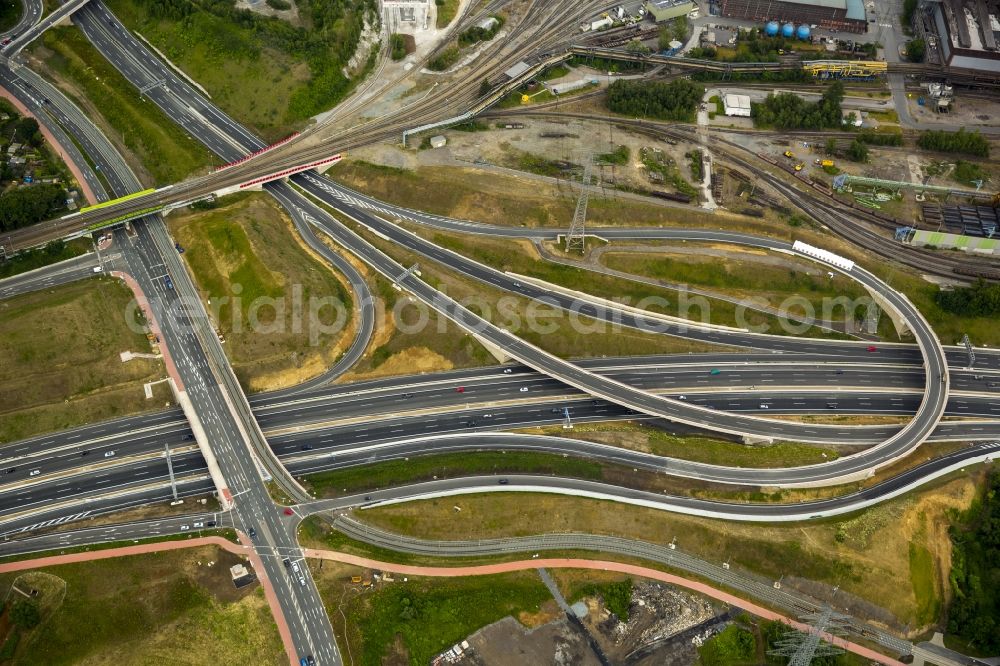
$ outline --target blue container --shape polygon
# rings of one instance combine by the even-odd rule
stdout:
[[[765,34],[769,37],[774,37],[778,35],[780,29],[780,25],[778,21],[771,21],[766,24],[765,29]]]
[[[793,23],[790,22],[783,25],[781,31],[782,36],[786,38],[792,38],[795,31],[795,27]]]
[[[800,40],[807,41],[810,37],[811,32],[808,24],[802,24],[797,27],[796,33],[796,37]]]

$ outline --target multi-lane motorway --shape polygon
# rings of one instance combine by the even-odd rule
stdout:
[[[291,585],[278,562],[297,548],[288,522],[271,500],[261,480],[274,476],[293,497],[305,499],[292,475],[436,451],[509,448],[578,455],[730,483],[792,485],[857,479],[909,452],[929,437],[983,439],[996,435],[998,425],[988,380],[957,372],[949,398],[949,369],[961,352],[943,349],[915,306],[858,266],[847,272],[911,325],[917,345],[884,345],[877,356],[852,343],[763,336],[709,328],[680,329],[585,298],[575,300],[539,289],[441,248],[382,219],[381,215],[475,233],[552,236],[553,230],[519,233],[424,215],[379,203],[311,174],[264,186],[288,209],[305,241],[346,275],[357,298],[358,335],[344,360],[309,384],[250,402],[243,396],[199,302],[196,291],[159,218],[137,221],[132,234],[115,231],[116,252],[105,265],[132,276],[146,295],[175,367],[179,394],[191,397],[190,429],[173,413],[128,419],[11,446],[5,453],[0,491],[9,531],[161,497],[166,493],[162,444],[171,444],[182,495],[212,489],[209,472],[226,500],[233,492],[232,524],[251,538],[274,585],[297,652],[314,654],[323,664],[341,661],[313,582]],[[788,353],[779,363],[760,361],[736,368],[724,354],[701,359],[720,368],[718,376],[670,358],[668,370],[620,369],[601,373],[594,363],[566,362],[482,319],[427,284],[306,197],[303,191],[367,227],[380,237],[472,279],[562,308],[635,327],[727,345]],[[476,336],[559,383],[522,369],[493,372],[488,385],[406,388],[386,381],[359,398],[339,388],[313,392],[359,359],[374,329],[371,298],[363,278],[349,263],[314,238],[310,226],[322,231],[366,264]],[[567,412],[577,421],[627,417],[654,417],[734,435],[869,447],[825,464],[786,470],[740,470],[647,456],[587,442],[481,432],[562,421]],[[993,444],[982,444],[929,463],[853,497],[823,504],[737,508],[567,479],[517,477],[501,488],[494,479],[449,479],[334,501],[339,506],[488,490],[540,490],[606,498],[699,514],[758,520],[796,520],[853,510],[903,491],[953,468],[994,455]],[[93,43],[132,83],[214,153],[232,161],[265,144],[213,105],[138,42],[98,0],[78,8],[74,20]],[[72,134],[107,165],[95,191],[136,191],[139,185],[79,111],[31,73],[0,69],[20,96]],[[762,413],[916,414],[904,425],[855,427],[815,425],[761,418]],[[787,252],[793,248],[769,239],[706,231],[621,229],[609,236],[737,242]],[[45,285],[43,279],[79,279],[80,265],[62,272],[46,271],[1,288],[17,294]],[[238,184],[264,168],[246,162],[203,182]],[[179,201],[204,188],[204,183],[190,180],[157,197]],[[560,34],[546,19],[528,31],[537,37]],[[350,140],[368,142],[391,129],[355,131]],[[978,420],[938,423],[945,412]],[[45,223],[28,233],[46,234],[61,225]],[[278,156],[267,169],[293,164]],[[467,90],[449,101],[462,104],[470,96]],[[571,3],[576,12],[589,13],[585,3]],[[480,381],[473,375],[448,381]],[[418,112],[434,116],[430,104]]]

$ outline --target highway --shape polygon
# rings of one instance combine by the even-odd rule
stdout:
[[[262,552],[266,572],[257,572],[273,580],[297,649],[303,654],[312,652],[325,663],[339,663],[331,627],[324,614],[309,613],[308,620],[301,608],[322,608],[314,585],[291,587],[278,558],[267,556],[277,548],[294,547],[294,541],[280,525],[277,513],[253,461],[243,451],[244,441],[257,441],[258,457],[281,479],[286,473],[271,453],[252,418],[241,391],[231,392],[235,379],[220,349],[204,351],[205,316],[190,279],[177,257],[161,220],[149,218],[134,222],[135,236],[131,237],[120,229],[115,234],[118,256],[108,267],[122,269],[137,280],[147,296],[160,324],[166,347],[171,351],[186,390],[202,423],[215,445],[221,447],[220,463],[238,498],[236,502],[238,525],[246,536],[252,528],[257,535],[254,545]],[[53,106],[74,128],[78,139],[93,139],[95,153],[111,164],[101,170],[118,195],[141,189],[124,163],[109,156],[115,150],[97,133],[88,135],[89,121],[74,118],[74,107],[61,97],[45,96],[50,101],[36,100],[38,106]],[[98,508],[135,506],[131,499],[101,497]],[[42,512],[38,521],[62,520],[66,511],[51,518]],[[194,488],[187,482],[186,493],[205,491],[204,484]],[[187,304],[179,309],[176,292],[181,292]],[[169,274],[173,277],[173,287],[168,286],[164,277]],[[210,333],[209,340],[219,347],[214,333]],[[213,363],[220,371],[218,380],[212,370]],[[220,385],[227,383],[230,394],[226,395]],[[93,512],[92,501],[83,505]]]
[[[63,285],[95,276],[94,268],[99,265],[97,257],[92,251],[59,263],[12,276],[8,278],[0,279],[0,299],[10,298],[32,292]]]
[[[186,312],[170,312],[182,297],[190,306],[198,297],[159,219],[135,222],[135,237],[116,231],[123,269],[139,281],[164,327],[166,347],[173,352],[184,386],[204,421],[225,476],[239,497],[234,518],[237,527],[256,528],[267,574],[275,583],[299,650],[313,652],[322,662],[340,662],[329,625],[313,586],[309,584],[298,594],[286,579],[275,555],[296,546],[246,455],[246,444],[270,474],[295,482],[273,456],[198,304]],[[478,317],[411,274],[399,280],[401,286],[444,315],[528,365],[567,384],[636,411],[733,434],[827,442],[833,431],[856,433],[834,425],[825,435],[826,427],[761,419],[740,413],[750,407],[739,401],[730,412],[700,404],[701,398],[664,397],[554,357]],[[114,22],[98,0],[94,0],[78,12],[76,20],[95,45],[132,81],[198,139],[223,157],[238,157],[263,144],[206,102],[197,107],[189,102],[201,97],[177,78]],[[922,400],[917,393],[916,416],[883,443],[864,452],[819,466],[828,480],[862,473],[908,452],[934,431],[948,401],[948,370],[944,352],[915,307],[858,268],[851,275],[879,293],[911,322],[927,369]],[[390,280],[399,277],[404,268],[325,213],[287,183],[272,183],[265,187],[286,206],[307,242],[316,243],[306,225],[315,226]],[[296,177],[296,184],[372,229],[386,228],[396,237],[386,236],[429,257],[484,281],[497,276],[467,262],[456,268],[457,255],[434,256],[441,250],[331,195],[324,178]],[[770,240],[683,230],[676,235],[648,236],[745,243],[782,250],[789,248]],[[166,198],[189,196],[206,182],[241,178],[239,167],[228,175],[180,186]],[[572,481],[558,480],[554,488],[575,494],[604,492]],[[485,482],[468,479],[464,485],[442,486],[420,492],[469,492]],[[199,473],[198,454],[177,457],[183,472]],[[134,470],[124,468],[109,475],[107,485],[128,484]],[[361,336],[366,343],[371,334],[364,321],[372,299],[360,298]],[[376,436],[391,436],[422,423],[416,418]],[[290,464],[292,470],[316,467],[311,454]],[[534,487],[532,479],[516,479],[510,490]],[[789,338],[783,343],[796,351],[807,351],[805,344]],[[463,427],[460,420],[444,427],[430,426],[435,433]],[[358,434],[364,430],[353,425],[335,438],[343,444],[349,431]],[[634,491],[619,489],[618,500],[635,501]],[[302,390],[315,387],[335,376],[336,368]],[[760,401],[760,396],[736,394],[733,400]],[[860,394],[856,400],[878,401],[879,394]],[[162,279],[173,274],[177,292]],[[517,286],[506,275],[500,288]],[[545,421],[529,414],[525,423]],[[763,510],[755,519],[773,519]],[[358,358],[363,351],[364,344],[353,348]],[[883,409],[896,410],[891,398]],[[810,341],[813,348],[825,347],[822,342]],[[393,498],[409,497],[404,489]],[[896,403],[912,396],[899,394]],[[537,448],[554,445],[550,442],[540,442]],[[798,515],[790,508],[782,516]]]
[[[22,14],[17,24],[5,32],[0,33],[0,39],[12,38],[23,33],[38,22],[42,18],[43,7],[42,0],[21,0],[22,8]]]
[[[278,456],[297,475],[395,459],[454,452],[520,450],[581,457],[650,469],[678,477],[748,486],[826,485],[830,473],[821,465],[784,469],[722,467],[651,455],[566,437],[529,436],[497,432],[501,430],[562,424],[566,408],[574,423],[640,418],[612,405],[594,405],[586,400],[563,400],[542,405],[480,406],[454,412],[369,420],[362,424],[324,427],[303,431],[296,429],[268,437]],[[107,494],[127,494],[154,484],[167,484],[167,468],[163,455],[164,444],[171,446],[175,474],[178,479],[201,479],[205,474],[204,461],[191,441],[183,441],[184,425],[139,436],[69,446],[52,455],[21,458],[5,478],[0,498],[0,509],[9,519],[30,520],[51,501],[102,497]],[[940,424],[941,439],[986,440],[1000,438],[1000,422],[996,418]],[[777,413],[795,413],[794,403],[803,400],[802,396],[779,396],[765,398]],[[880,397],[888,413],[907,412],[914,401]],[[822,412],[825,396],[804,399],[807,412]],[[730,397],[727,401],[754,410],[761,398]],[[840,404],[866,402],[866,398],[839,399]]]

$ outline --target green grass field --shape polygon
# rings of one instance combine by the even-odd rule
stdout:
[[[319,496],[329,496],[388,487],[404,483],[440,478],[511,473],[549,474],[588,479],[599,479],[602,475],[602,464],[575,458],[564,458],[560,456],[525,452],[483,452],[471,454],[452,454],[418,457],[407,460],[396,460],[310,475],[306,477],[311,487]]]
[[[79,92],[90,102],[90,106],[81,103],[83,108],[99,115],[114,130],[114,140],[123,142],[149,172],[155,185],[163,185],[179,181],[213,163],[213,158],[207,150],[197,143],[150,101],[144,101],[137,90],[97,51],[76,27],[57,27],[45,32],[42,42],[43,48],[36,45],[32,52],[43,59],[47,67],[73,89],[64,91],[76,98]]]
[[[128,27],[150,41],[173,63],[204,87],[221,108],[269,140],[277,140],[302,127],[309,117],[333,107],[351,88],[356,80],[345,77],[341,71],[354,52],[361,29],[362,15],[372,3],[337,0],[300,0],[296,3],[301,23],[295,26],[284,20],[248,13],[237,18],[230,3],[185,3],[180,7],[165,8],[153,0],[111,0],[108,4],[117,17]]]
[[[910,574],[916,599],[918,620],[922,623],[933,623],[939,619],[942,601],[937,586],[933,559],[927,548],[920,544],[910,543],[909,553]]]
[[[765,446],[752,446],[708,437],[672,435],[657,428],[630,422],[576,424],[573,430],[568,431],[558,426],[531,429],[527,432],[538,432],[554,436],[563,436],[604,443],[629,449],[647,452],[657,455],[713,464],[747,467],[785,467],[815,464],[839,457],[834,451],[814,446],[787,442],[780,442]]]
[[[516,617],[521,613],[537,613],[543,603],[552,598],[534,570],[501,575],[460,578],[420,578],[411,576],[406,583],[400,579],[368,595],[348,597],[346,602],[341,600],[342,591],[332,585],[322,592],[329,609],[340,608],[346,617],[347,633],[358,664],[408,663],[414,666],[428,664],[436,654],[462,640],[478,629],[509,615]]]
[[[20,0],[0,0],[0,33],[9,30],[17,24],[23,13],[23,6]]]
[[[271,613],[259,587],[243,592],[234,589],[227,568],[240,559],[212,546],[183,551],[160,553],[52,567],[41,570],[65,581],[65,597],[51,616],[19,642],[14,663],[59,665],[85,663],[129,664],[170,663],[234,663],[279,664],[287,662]],[[19,574],[4,574],[0,579],[4,595]]]
[[[5,300],[0,325],[0,403],[0,441],[7,441],[141,411],[163,407],[170,394],[165,385],[157,385],[152,401],[145,398],[141,383],[165,377],[161,361],[138,359],[122,364],[118,356],[121,351],[149,352],[150,346],[143,333],[131,331],[126,319],[134,315],[129,306],[133,295],[120,281],[99,277]]]
[[[460,4],[460,0],[436,0],[437,9],[436,28],[441,29],[446,28],[452,21],[456,15]]]
[[[211,309],[226,339],[226,351],[242,384],[255,391],[291,385],[319,373],[337,360],[354,315],[351,295],[328,264],[300,246],[297,234],[272,199],[261,193],[223,199],[218,209],[169,216],[168,221],[172,233],[185,249],[184,258],[190,266],[200,291],[215,304]],[[342,304],[342,327],[335,330],[339,318],[332,305],[319,308],[320,298]],[[313,325],[312,311],[321,326]]]
[[[777,317],[750,310],[738,314],[739,308],[733,302],[712,298],[683,299],[679,292],[593,271],[539,259],[534,249],[529,249],[522,243],[441,232],[417,231],[437,244],[500,270],[526,275],[602,298],[618,301],[654,312],[701,321],[705,316],[710,323],[731,326],[766,327],[765,331],[774,334],[786,333]],[[835,335],[813,328],[806,333],[815,336]],[[690,302],[690,308],[686,308],[684,302]]]

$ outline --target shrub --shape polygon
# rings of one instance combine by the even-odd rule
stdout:
[[[963,128],[957,132],[937,131],[932,130],[923,132],[918,139],[918,146],[926,150],[932,150],[944,152],[961,153],[984,157],[989,157],[989,143],[978,131],[968,132]]]

